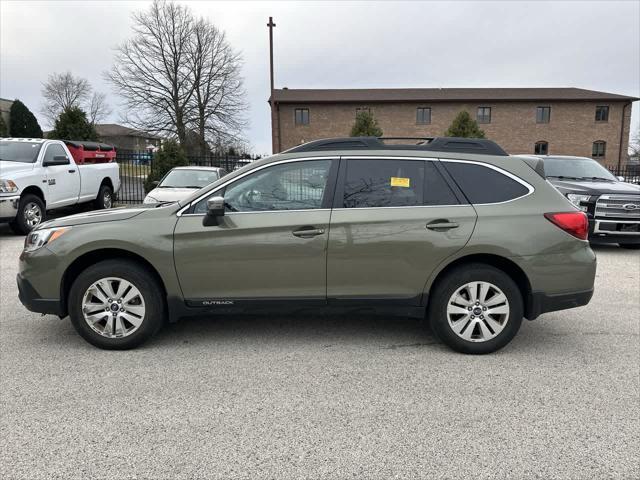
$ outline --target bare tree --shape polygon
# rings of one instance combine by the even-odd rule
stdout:
[[[95,125],[111,115],[112,110],[106,101],[106,94],[99,92],[94,92],[89,101],[87,105],[89,122],[93,125]]]
[[[137,128],[156,133],[177,136],[181,145],[185,144],[190,105],[194,90],[189,57],[189,41],[194,29],[193,17],[187,8],[171,2],[156,0],[148,10],[134,13],[133,37],[116,48],[114,64],[107,77],[117,92],[124,100],[124,106],[129,113],[125,118],[128,123]]]
[[[63,73],[54,73],[49,76],[47,81],[42,86],[41,94],[44,98],[44,103],[42,109],[42,113],[52,125],[61,112],[68,108],[82,105],[88,98],[92,90],[89,82],[85,79],[78,77],[74,77],[70,71]]]
[[[240,141],[240,133],[246,123],[242,113],[246,110],[245,95],[240,74],[241,58],[231,47],[224,34],[208,21],[201,18],[195,24],[189,44],[189,54],[194,87],[190,121],[198,135],[198,140],[201,156],[208,150],[208,143]]]

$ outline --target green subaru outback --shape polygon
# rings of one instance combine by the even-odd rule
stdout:
[[[89,212],[43,223],[26,238],[17,279],[21,301],[30,311],[68,316],[80,335],[95,346],[110,349],[130,349],[149,339],[164,323],[191,316],[211,316],[266,308],[281,313],[287,308],[360,310],[366,308],[425,317],[437,337],[457,352],[488,354],[506,345],[516,335],[523,318],[534,319],[542,313],[586,305],[592,296],[597,259],[589,246],[587,217],[545,180],[542,160],[510,157],[492,141],[437,137],[413,142],[364,137],[313,141],[241,168],[179,202],[142,208]]]

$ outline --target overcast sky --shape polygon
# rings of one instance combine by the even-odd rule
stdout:
[[[243,55],[250,125],[245,134],[255,153],[270,153],[268,53],[268,16],[273,16],[277,26],[274,31],[276,87],[307,88],[414,87],[539,87],[572,86],[640,97],[640,1],[498,2],[217,2],[185,2],[198,14],[207,17],[227,33],[231,45]],[[118,98],[101,75],[112,63],[113,47],[131,36],[131,11],[146,9],[148,2],[102,1],[70,2],[17,2],[0,0],[0,97],[21,99],[37,116],[45,130],[49,127],[39,112],[42,101],[39,88],[50,72],[70,71],[89,80],[96,90],[106,92],[114,109],[113,122],[118,121]],[[632,126],[638,132],[639,104],[634,104]]]

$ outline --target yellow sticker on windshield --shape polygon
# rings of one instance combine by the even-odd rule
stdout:
[[[390,185],[393,187],[402,187],[409,188],[410,186],[410,178],[395,177],[391,177],[390,181]]]

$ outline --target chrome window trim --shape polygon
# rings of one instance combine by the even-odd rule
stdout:
[[[202,216],[207,214],[184,214],[184,211],[188,210],[194,203],[198,203],[203,199],[250,174],[252,174],[265,168],[277,165],[288,163],[316,160],[335,160],[339,159],[339,156],[323,156],[321,157],[303,157],[299,158],[282,160],[275,162],[269,163],[248,171],[243,174],[228,181],[211,190],[208,191],[192,201],[184,207],[179,210],[176,215],[179,217],[184,215],[187,216]],[[270,211],[263,211],[263,213],[267,213],[293,211],[294,210],[274,210]],[[260,213],[258,212],[229,212],[232,213]],[[316,210],[320,210],[318,209],[308,209],[300,211]]]

